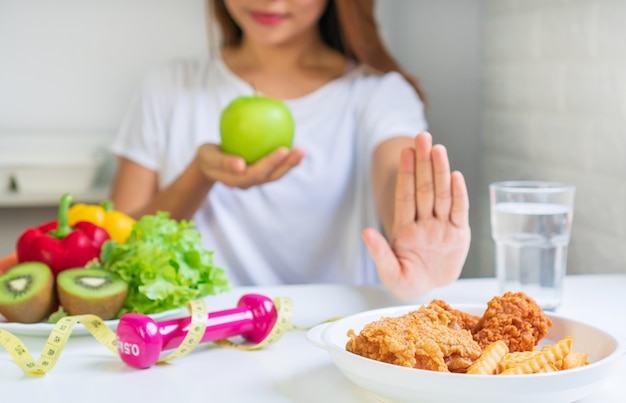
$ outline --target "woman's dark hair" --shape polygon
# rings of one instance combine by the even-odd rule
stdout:
[[[404,71],[390,54],[384,44],[380,36],[374,15],[374,0],[329,0],[326,8],[318,23],[321,36],[327,45],[351,59],[364,64],[382,73],[393,71],[400,73],[414,88],[422,100],[425,101],[425,94],[416,78]],[[243,34],[241,29],[232,18],[225,7],[223,0],[208,0],[222,31],[223,38],[222,47],[236,46],[240,44]]]

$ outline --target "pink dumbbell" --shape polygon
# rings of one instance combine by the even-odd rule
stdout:
[[[130,313],[122,316],[117,327],[117,347],[120,357],[126,364],[138,368],[147,368],[156,364],[162,351],[176,348],[181,344],[188,331],[191,320],[191,316],[157,322],[148,316],[142,314]],[[208,342],[236,336],[241,336],[250,342],[257,343],[266,338],[272,330],[278,316],[276,308],[272,300],[264,296],[256,294],[247,294],[241,297],[236,308],[208,314],[207,326],[200,343]]]

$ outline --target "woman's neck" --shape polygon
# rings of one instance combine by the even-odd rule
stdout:
[[[317,89],[330,81],[339,77],[345,73],[347,61],[344,56],[327,46],[319,38],[306,41],[302,41],[296,45],[287,44],[278,46],[269,46],[244,39],[240,45],[223,49],[222,54],[224,61],[235,74],[252,85],[260,92],[270,96],[286,99],[300,97]]]

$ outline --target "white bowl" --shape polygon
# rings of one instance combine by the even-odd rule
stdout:
[[[602,383],[610,373],[619,356],[625,352],[623,342],[603,330],[547,312],[553,323],[543,343],[555,342],[567,336],[574,336],[573,350],[588,353],[590,364],[583,367],[551,373],[520,375],[476,375],[445,373],[402,367],[362,357],[345,349],[348,329],[352,329],[358,334],[365,325],[384,317],[397,317],[420,307],[418,306],[402,306],[373,310],[350,316],[334,322],[316,326],[307,333],[307,339],[313,344],[326,350],[339,370],[354,383],[376,395],[385,402],[419,402],[432,403],[465,402],[498,403],[502,402],[567,403],[578,400],[588,395]],[[457,309],[481,316],[486,306],[468,305],[455,305]]]

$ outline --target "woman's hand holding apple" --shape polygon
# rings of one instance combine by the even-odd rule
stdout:
[[[279,179],[300,163],[305,154],[304,150],[296,147],[290,150],[285,147],[279,148],[251,165],[247,165],[243,158],[222,151],[219,145],[213,144],[204,144],[198,148],[194,161],[204,178],[212,183],[221,182],[230,187],[235,187],[245,189]]]
[[[300,163],[305,154],[303,150],[298,148],[291,149],[294,135],[294,121],[289,109],[282,101],[258,95],[249,95],[235,98],[227,106],[222,113],[220,123],[220,136],[223,144],[204,144],[198,150],[194,161],[202,174],[210,183],[221,182],[230,187],[245,189],[277,180]]]
[[[258,95],[239,96],[229,103],[222,113],[220,123],[221,145],[211,144],[204,144],[198,150],[194,161],[202,174],[210,183],[221,182],[230,187],[244,189],[274,181],[280,178],[300,163],[306,152],[299,148],[291,148],[295,131],[293,118],[289,109],[282,101]]]

